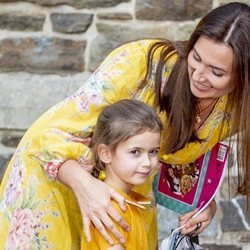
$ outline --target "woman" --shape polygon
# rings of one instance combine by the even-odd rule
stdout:
[[[140,100],[156,108],[164,125],[160,155],[160,160],[167,163],[183,165],[194,161],[217,143],[238,132],[238,161],[239,165],[238,178],[238,191],[249,196],[249,185],[250,173],[248,168],[250,141],[249,111],[250,102],[249,79],[249,51],[250,9],[247,4],[230,3],[213,10],[200,21],[187,43],[176,42],[172,43],[166,40],[143,40],[124,45],[113,51],[90,78],[75,94],[46,112],[27,132],[23,138],[6,171],[0,190],[0,228],[1,232],[0,245],[8,249],[43,248],[70,249],[79,248],[83,221],[85,235],[89,241],[89,224],[90,220],[112,246],[112,239],[108,233],[113,233],[121,242],[125,241],[114,224],[112,218],[126,230],[130,229],[119,213],[112,207],[110,199],[116,200],[120,207],[125,210],[124,198],[100,181],[92,177],[88,170],[92,169],[91,152],[88,146],[98,115],[104,107],[119,100],[129,98]],[[194,219],[191,218],[195,210],[181,217],[181,224],[185,223],[186,227],[181,233],[189,233],[202,223],[196,233],[201,232],[210,222],[216,209],[216,205],[213,201],[206,210]],[[144,216],[150,245],[148,249],[155,249],[157,240],[150,238],[152,230],[156,230],[155,207]],[[148,196],[151,192],[151,182],[149,181],[135,191]]]

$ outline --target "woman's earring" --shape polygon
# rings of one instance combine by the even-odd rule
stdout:
[[[103,170],[102,170],[99,172],[98,179],[103,181],[104,180],[106,176],[106,172]]]

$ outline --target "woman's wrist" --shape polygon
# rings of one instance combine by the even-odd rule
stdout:
[[[87,184],[89,178],[91,178],[91,174],[80,165],[78,161],[74,160],[66,160],[61,166],[58,172],[58,179],[60,182],[74,190],[75,187],[80,180],[81,184],[82,185]]]

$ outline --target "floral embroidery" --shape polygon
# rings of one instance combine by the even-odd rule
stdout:
[[[7,243],[8,249],[14,249],[18,248],[23,249],[29,249],[29,243],[31,240],[34,234],[35,220],[33,214],[31,210],[27,208],[23,209],[18,209],[14,211],[10,224],[10,227],[7,239]]]
[[[60,135],[63,137],[67,138],[69,141],[81,143],[87,146],[89,146],[89,145],[91,141],[91,137],[83,138],[84,135],[77,135],[77,133],[73,134],[74,133],[69,133],[62,131],[58,129],[52,129],[53,133]]]
[[[58,160],[54,159],[56,160],[52,160],[48,162],[44,165],[44,169],[50,176],[51,177],[55,179],[57,178],[58,172],[60,167],[64,161],[65,160]]]
[[[93,164],[92,153],[90,149],[88,149],[79,159],[79,163],[81,164],[82,168],[89,172],[91,172],[93,168]]]
[[[5,248],[8,250],[21,249],[19,250],[40,249],[44,248],[47,249],[53,245],[48,243],[46,237],[40,235],[41,231],[49,228],[48,224],[41,223],[44,215],[44,212],[37,210],[36,205],[32,207],[32,202],[28,204],[27,203],[27,207],[21,208],[17,208],[13,213],[11,217],[9,230],[8,232],[6,244]]]
[[[85,112],[89,112],[89,106],[92,104],[99,105],[103,103],[104,101],[104,97],[103,93],[104,91],[109,89],[110,87],[105,82],[101,74],[100,74],[98,70],[93,76],[89,78],[89,80],[85,83],[84,94],[82,89],[81,91],[81,95],[78,96],[80,97],[75,99],[79,111]]]
[[[22,148],[18,150],[8,181],[7,180],[3,199],[0,203],[0,211],[5,220],[9,221],[9,225],[5,245],[5,250],[15,250],[46,249],[52,246],[43,235],[44,231],[51,227],[44,220],[44,216],[49,212],[45,211],[50,203],[51,194],[48,194],[46,199],[44,200],[37,198],[37,191],[39,187],[39,181],[35,174],[31,174],[24,188],[24,166],[20,156],[22,156],[21,152]],[[34,173],[37,172],[37,169],[33,169]]]
[[[20,195],[21,185],[22,179],[24,176],[24,167],[20,159],[21,149],[19,149],[16,154],[16,155],[13,166],[11,170],[10,175],[6,184],[3,197],[4,203],[8,205],[13,205],[16,201]]]

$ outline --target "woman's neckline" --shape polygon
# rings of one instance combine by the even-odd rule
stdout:
[[[198,132],[200,131],[203,126],[204,126],[211,116],[216,108],[218,103],[219,103],[220,98],[214,98],[214,100],[213,100],[202,108],[198,114],[198,115],[202,117],[198,117],[201,119],[200,122],[195,122],[194,127],[195,125],[195,131]],[[195,115],[197,115],[196,113]]]

